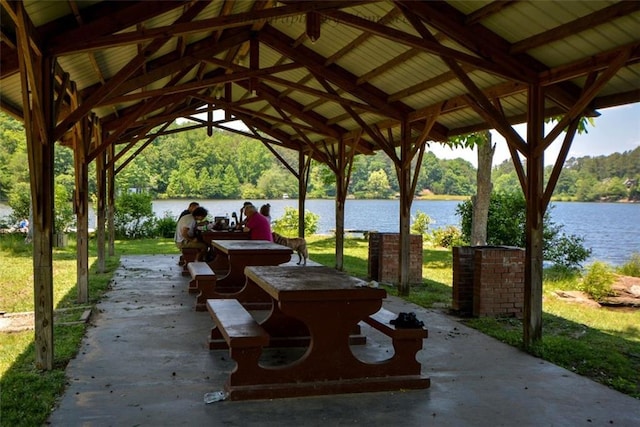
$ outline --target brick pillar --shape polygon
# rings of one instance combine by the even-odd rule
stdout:
[[[506,247],[478,247],[473,250],[473,316],[514,316],[522,319],[524,296],[524,270],[525,252],[522,248]]]
[[[453,289],[452,304],[452,309],[462,315],[470,315],[473,313],[474,279],[474,259],[473,261],[474,248],[469,246],[462,247],[453,247],[453,280],[452,285]]]
[[[368,236],[369,243],[368,250],[368,276],[370,280],[379,280],[379,259],[380,233],[376,232],[370,232]]]
[[[368,274],[370,279],[386,283],[392,283],[397,284],[399,273],[400,247],[400,235],[397,233],[381,233],[373,232],[369,234],[369,257]],[[410,283],[422,283],[422,235],[410,235],[410,264],[409,279]]]

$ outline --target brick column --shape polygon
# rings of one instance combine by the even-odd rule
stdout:
[[[473,316],[497,316],[522,318],[524,297],[524,270],[525,252],[522,248],[506,247],[480,247],[474,250],[474,271]]]
[[[371,232],[369,235],[369,256],[368,275],[371,280],[375,280],[386,283],[397,283],[399,272],[400,246],[399,242],[400,238],[399,233],[385,233]],[[411,283],[422,283],[422,235],[410,235],[410,266],[409,279]]]
[[[469,246],[453,247],[453,279],[452,286],[453,290],[452,303],[452,309],[462,315],[470,315],[473,313],[474,263],[473,256],[474,252],[474,248]]]

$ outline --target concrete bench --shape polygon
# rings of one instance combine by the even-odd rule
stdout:
[[[188,271],[192,279],[189,283],[188,289],[189,293],[197,293],[202,294],[202,291],[207,288],[214,289],[216,285],[216,275],[206,262],[190,262],[187,266]],[[197,298],[196,303],[196,311],[205,311],[205,301],[201,301]]]
[[[385,362],[389,364],[391,368],[390,375],[419,375],[421,371],[421,365],[416,359],[417,352],[421,350],[423,346],[423,339],[428,338],[428,331],[424,327],[410,328],[399,328],[389,322],[396,319],[399,315],[388,310],[382,308],[378,311],[362,321],[391,338],[394,351],[394,355]]]

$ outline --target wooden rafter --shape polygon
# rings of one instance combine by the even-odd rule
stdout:
[[[50,53],[54,55],[61,55],[115,47],[124,45],[142,43],[159,37],[174,36],[181,36],[206,31],[210,31],[240,27],[274,18],[284,18],[303,14],[309,11],[349,7],[362,3],[367,3],[371,1],[328,1],[316,2],[311,1],[307,2],[298,2],[294,4],[254,11],[199,20],[192,22],[182,22],[171,25],[138,31],[133,31],[113,35],[116,31],[97,37],[74,38],[72,42],[51,44]]]
[[[443,3],[429,2],[394,1],[405,13],[409,12],[417,16],[431,27],[446,34],[453,40],[477,55],[485,61],[495,64],[499,70],[499,74],[516,81],[531,82],[536,80],[535,69],[532,62],[524,59],[508,55],[509,44],[505,41],[479,24],[469,25],[465,22],[467,17],[451,6]],[[490,70],[478,64],[471,63],[470,65],[477,65],[482,69]],[[459,59],[452,56],[450,58],[459,61]]]
[[[511,54],[516,54],[524,52],[579,33],[580,32],[603,24],[617,18],[640,10],[640,2],[634,1],[621,1],[610,6],[579,18],[575,20],[519,41],[511,45],[509,52]]]
[[[331,11],[321,12],[333,19],[345,24],[377,35],[422,51],[431,54],[447,57],[474,67],[479,68],[491,73],[515,80],[520,81],[531,73],[520,74],[515,70],[511,70],[502,64],[498,65],[493,62],[466,53],[459,50],[446,47],[439,43],[435,43],[389,27],[377,24],[361,17],[340,11]]]
[[[172,39],[170,36],[164,35],[156,38],[146,46],[144,50],[132,59],[114,75],[111,79],[95,92],[63,120],[56,128],[54,132],[54,139],[58,139],[67,129],[71,125],[85,115],[101,101],[107,97],[111,91],[115,90],[118,86],[128,79],[135,71],[145,64],[149,56],[156,52]],[[196,17],[200,10],[197,6],[187,11],[176,20],[175,25],[190,21]]]
[[[603,87],[617,72],[626,62],[631,54],[631,50],[627,49],[620,52],[617,57],[612,62],[609,66],[588,89],[584,92],[559,123],[558,122],[552,131],[548,133],[543,142],[537,148],[537,153],[543,152],[557,137],[572,120],[581,115],[583,111]]]
[[[310,70],[314,71],[318,74],[322,74],[327,80],[338,86],[371,105],[376,106],[381,112],[390,117],[400,119],[401,117],[398,111],[398,106],[389,105],[386,100],[387,95],[379,91],[381,90],[369,85],[356,85],[357,78],[345,70],[336,67],[324,68],[324,58],[307,48],[300,46],[296,49],[291,48],[291,40],[284,34],[279,32],[273,28],[267,26],[260,34],[261,41],[265,43],[275,50],[288,57],[294,62],[302,64]]]

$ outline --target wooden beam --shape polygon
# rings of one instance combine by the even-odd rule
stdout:
[[[40,30],[44,37],[49,40],[47,53],[53,56],[60,56],[65,54],[87,52],[93,49],[83,49],[82,47],[96,45],[98,40],[107,40],[111,36],[133,27],[141,23],[183,6],[185,1],[146,0],[142,2],[99,2],[92,6],[81,9],[83,25],[78,26],[76,19],[68,15],[43,25]],[[99,48],[117,47],[108,43]],[[158,36],[151,36],[139,42],[145,42]],[[141,30],[136,33],[145,31]]]
[[[75,180],[74,203],[74,212],[76,216],[77,224],[76,238],[77,242],[76,274],[77,278],[77,302],[81,304],[87,303],[89,298],[88,285],[89,266],[88,261],[89,250],[88,237],[89,204],[88,197],[88,163],[86,159],[92,135],[93,126],[89,119],[85,117],[78,125],[80,127],[80,131],[76,133],[74,148],[74,164]]]
[[[538,152],[543,152],[557,137],[567,126],[572,120],[581,115],[583,111],[603,87],[607,83],[615,76],[618,71],[625,63],[631,54],[631,50],[627,49],[620,52],[608,67],[589,88],[584,91],[580,97],[572,107],[565,115],[547,135],[544,140],[537,148]]]
[[[24,125],[26,136],[33,218],[31,226],[33,234],[33,253],[35,361],[36,369],[53,370],[54,352],[53,325],[53,273],[52,260],[53,204],[54,185],[53,174],[54,142],[41,139],[49,134],[42,134],[33,122],[36,114],[33,110],[37,104],[30,102],[35,91],[44,103],[39,105],[40,111],[37,115],[41,116],[46,130],[52,123],[53,101],[51,97],[53,90],[52,76],[46,72],[51,64],[47,59],[37,63],[42,68],[36,73],[27,73],[25,61],[29,56],[20,52],[19,56],[20,62]],[[30,49],[22,43],[19,49]],[[30,81],[30,78],[38,76],[38,80]]]
[[[104,273],[106,270],[105,234],[106,218],[106,191],[107,187],[106,174],[106,158],[107,150],[103,150],[96,158],[96,191],[97,201],[95,210],[97,215],[96,233],[97,247],[97,261],[98,265],[97,269],[98,273]],[[97,140],[96,145],[100,146],[102,138],[102,131],[99,127],[96,131]]]
[[[582,58],[573,62],[539,72],[538,79],[542,85],[548,86],[587,75],[595,71],[601,71],[607,69],[611,63],[620,57],[621,52],[629,52],[629,57],[624,65],[626,66],[634,64],[640,61],[640,42],[635,41],[629,44],[606,51],[587,58]]]
[[[511,80],[533,83],[537,78],[535,71],[542,69],[542,64],[536,63],[529,58],[510,56],[508,52],[510,44],[480,24],[469,25],[465,22],[467,17],[452,6],[439,2],[394,1],[398,6],[402,7],[404,12],[409,12],[416,15],[431,27],[445,34],[451,39],[480,57],[485,61],[495,64],[495,68],[499,70],[498,74],[506,77]],[[486,69],[478,64],[469,63],[472,65],[477,65],[481,68]]]
[[[311,71],[324,76],[329,81],[347,91],[354,96],[379,109],[380,113],[399,120],[402,116],[397,113],[406,109],[401,106],[395,105],[391,105],[386,101],[387,95],[371,85],[356,85],[357,78],[340,67],[334,66],[326,67],[322,64],[327,60],[304,46],[292,47],[292,40],[282,33],[268,26],[260,33],[260,40],[281,54],[289,58],[294,62],[302,64]]]
[[[493,1],[478,9],[468,15],[465,20],[465,24],[471,26],[475,24],[480,23],[486,18],[494,16],[510,6],[512,6],[518,2],[515,0],[508,0],[506,1]]]
[[[509,50],[509,54],[516,54],[528,51],[577,34],[583,31],[591,29],[620,17],[632,14],[640,9],[640,2],[634,1],[622,1],[579,18],[575,20],[553,28],[529,37],[512,44]]]
[[[346,105],[352,108],[374,113],[378,113],[378,110],[374,107],[368,104],[351,100],[342,96],[335,91],[331,93],[321,91],[305,85],[300,84],[281,78],[275,77],[269,74],[262,77],[263,80],[269,81],[281,86],[291,89],[288,93],[295,91],[309,94],[317,97],[323,100],[323,101],[334,102],[340,105]],[[309,111],[309,107],[305,107],[305,111]]]
[[[431,41],[400,31],[388,26],[381,25],[361,17],[344,12],[331,10],[322,12],[323,15],[349,26],[362,30],[407,46],[421,50],[423,52],[436,55],[441,57],[443,56],[506,78],[521,81],[532,73],[531,72],[521,73],[516,72],[512,66],[506,67],[505,64],[489,61],[481,57],[470,55],[460,50],[453,49]],[[411,2],[411,6],[407,10],[414,10],[417,6],[419,2]]]
[[[113,91],[129,78],[135,71],[145,64],[148,59],[168,42],[172,37],[164,35],[156,38],[145,47],[144,51],[137,55],[118,71],[114,76],[73,111],[57,126],[54,132],[54,138],[57,139],[71,126],[107,97]],[[188,10],[176,20],[175,25],[194,19],[198,15],[199,8],[193,8]]]
[[[20,63],[20,72],[29,75],[26,81],[32,85],[48,77],[51,70],[43,70],[41,66],[43,62],[43,57],[33,50],[35,36],[33,31],[28,31],[34,28],[25,10],[22,1],[16,4],[16,17],[17,21],[16,25],[17,39],[19,47]],[[45,143],[49,143],[48,138],[43,111],[43,103],[41,91],[28,86],[22,89],[32,92],[28,104],[23,104],[23,108],[26,109],[26,105],[31,105],[31,125],[35,127],[40,134],[39,139]],[[47,77],[41,75],[43,72],[47,74]]]
[[[346,7],[352,7],[359,4],[372,2],[368,1],[328,1],[316,2],[312,1],[298,2],[283,6],[228,15],[188,22],[183,22],[155,28],[148,28],[143,31],[131,31],[118,34],[108,33],[94,38],[89,34],[80,38],[71,38],[65,43],[56,41],[50,48],[50,53],[57,56],[68,54],[115,47],[125,45],[142,43],[155,38],[168,36],[172,37],[239,27],[243,27],[266,20],[301,15],[307,12]],[[137,19],[138,22],[145,19]]]
[[[542,340],[542,300],[543,262],[543,220],[544,212],[541,201],[543,196],[544,166],[544,152],[537,149],[542,143],[544,132],[544,99],[543,88],[539,85],[532,85],[529,92],[528,109],[529,117],[527,131],[527,145],[529,149],[526,165],[527,174],[526,209],[525,242],[525,272],[524,295],[523,342],[525,349],[531,350],[534,344]]]
[[[221,84],[246,80],[262,76],[284,72],[302,67],[300,64],[290,63],[278,66],[255,70],[225,74],[221,74],[217,76],[198,81],[193,81],[171,87],[165,87],[132,94],[109,98],[104,98],[94,106],[100,106],[132,102],[150,98],[197,91]]]

